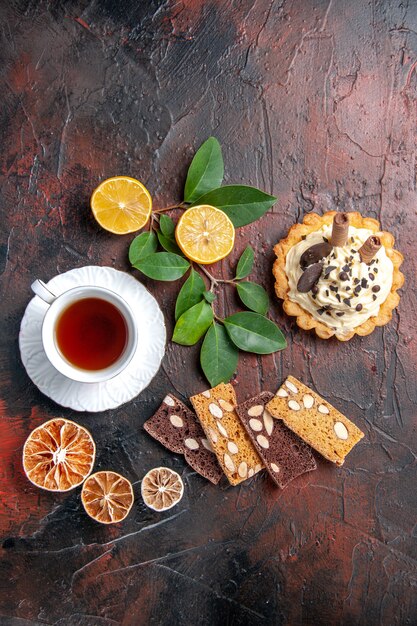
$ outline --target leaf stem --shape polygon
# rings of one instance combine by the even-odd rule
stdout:
[[[150,222],[149,230],[150,232],[155,231],[156,233],[157,228],[159,225],[159,217],[152,212],[151,211]],[[156,227],[155,225],[156,222]]]
[[[185,203],[183,202],[179,203],[177,203],[173,205],[159,209],[156,209],[151,212],[154,214],[158,214],[162,213],[175,209],[185,209]]]
[[[235,280],[224,279],[216,278],[206,269],[204,265],[198,264],[197,263],[198,266],[205,275],[209,278],[210,282],[210,291],[213,291],[215,287],[216,287],[220,284],[235,284]]]

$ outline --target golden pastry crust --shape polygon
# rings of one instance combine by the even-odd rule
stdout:
[[[283,300],[283,308],[287,315],[296,317],[297,326],[306,330],[314,329],[319,338],[328,339],[333,336],[342,341],[350,340],[355,334],[362,336],[372,333],[376,326],[383,326],[391,320],[393,311],[398,305],[400,298],[397,291],[404,284],[404,276],[399,269],[403,261],[403,255],[393,247],[395,242],[394,237],[388,232],[380,231],[380,225],[378,221],[372,218],[363,217],[357,212],[349,212],[349,224],[357,228],[365,228],[377,233],[385,249],[387,255],[393,263],[393,280],[391,290],[386,299],[381,305],[377,316],[372,316],[362,324],[353,329],[348,333],[343,334],[338,330],[334,330],[316,319],[298,304],[289,299],[289,285],[285,269],[287,253],[294,245],[301,241],[302,237],[318,230],[325,225],[331,225],[336,211],[331,211],[321,215],[310,213],[304,216],[303,223],[293,225],[290,229],[287,236],[275,245],[274,250],[277,257],[272,268],[275,279],[275,290],[277,297]]]

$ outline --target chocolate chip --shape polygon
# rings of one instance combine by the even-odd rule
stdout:
[[[350,307],[351,305],[351,300],[348,298],[344,298],[343,301],[346,305]]]
[[[330,316],[331,315],[331,311],[326,311],[326,314]]]
[[[339,318],[340,317],[344,316],[345,313],[342,311],[338,311],[340,312],[336,312],[336,314]]]
[[[348,257],[345,257],[345,262],[348,263],[349,259]]]
[[[354,279],[354,284],[357,285],[359,284],[360,280],[357,278]]]
[[[325,312],[325,309],[323,308],[319,308],[317,311],[318,314],[321,315]]]
[[[351,243],[354,243],[354,238],[353,235],[350,239]]]
[[[369,273],[369,277],[371,281],[372,279],[372,282],[375,278],[375,277],[373,273]]]
[[[361,290],[362,289],[361,285],[357,285],[359,286],[355,287],[354,291],[357,295]]]
[[[373,296],[372,295],[374,302],[377,298],[377,297],[374,293]]]
[[[355,310],[359,312],[361,311],[363,307],[362,304],[361,305],[360,303],[356,305]]]
[[[376,293],[380,291],[380,286],[378,285],[376,285],[372,287],[372,292]]]
[[[332,292],[337,292],[338,290],[339,289],[335,286],[334,285],[330,285],[330,287],[329,287]]]
[[[349,251],[353,254],[355,254],[357,251],[353,249],[352,249]]]
[[[327,298],[328,296],[329,298],[329,291],[327,288],[325,292]]]
[[[346,271],[342,271],[339,275],[339,279],[343,281],[345,281],[349,279],[348,275]]]
[[[300,277],[297,284],[297,290],[301,293],[305,293],[309,292],[321,276],[322,270],[322,263],[315,263],[308,266]]]
[[[341,302],[341,297],[339,293],[336,294],[336,300],[337,298],[338,302]]]
[[[351,255],[350,254],[349,261],[352,261],[354,257],[355,256]]]
[[[306,235],[302,235],[301,238],[303,240],[307,239],[306,238]]]
[[[361,283],[362,288],[366,289],[368,285],[368,281],[364,278],[362,278]]]
[[[342,267],[342,271],[347,272],[348,272],[350,268],[348,264],[346,264],[346,265]]]
[[[315,295],[317,294],[319,290],[317,286],[318,285],[313,285],[312,289],[311,290],[314,296]]]
[[[325,242],[317,244],[310,247],[301,255],[300,260],[300,264],[303,269],[309,266],[318,262],[322,259],[328,256],[331,252],[333,248],[330,243]]]
[[[328,278],[329,274],[334,270],[338,268],[335,266],[330,265],[328,266],[327,266],[324,272],[324,277],[327,278]]]
[[[373,269],[374,273],[377,274],[378,272],[378,268],[376,267],[374,268]]]
[[[328,243],[329,240],[327,238],[323,236],[323,241],[327,243]]]

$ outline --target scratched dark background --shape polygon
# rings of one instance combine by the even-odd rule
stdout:
[[[0,623],[13,626],[56,624],[64,626],[208,625],[412,625],[417,623],[416,358],[415,275],[416,186],[417,4],[414,0],[178,1],[96,0],[75,2],[0,0],[1,65],[0,154],[1,251],[0,454],[0,515],[2,544],[0,567]],[[30,282],[88,264],[108,265],[128,271],[127,252],[132,236],[116,237],[100,229],[91,217],[87,199],[99,180],[122,173],[139,178],[149,187],[158,208],[180,200],[187,167],[195,149],[212,133],[223,143],[227,181],[257,185],[279,197],[272,211],[257,223],[240,230],[234,255],[212,270],[225,278],[248,241],[257,249],[255,277],[272,292],[272,247],[305,212],[342,208],[375,217],[396,236],[398,248],[405,254],[406,285],[398,311],[388,326],[346,344],[321,340],[297,329],[274,301],[270,314],[284,329],[290,344],[284,352],[264,357],[240,357],[236,390],[242,400],[262,389],[274,391],[288,372],[300,377],[357,423],[366,434],[341,469],[318,459],[318,470],[299,479],[280,493],[263,474],[237,488],[213,487],[143,433],[142,425],[169,390],[185,398],[207,386],[198,367],[198,350],[169,345],[160,371],[145,393],[119,409],[90,415],[63,409],[42,395],[29,380],[19,358],[17,340],[20,321],[30,297]],[[79,491],[57,496],[36,489],[24,477],[20,461],[23,442],[33,428],[54,415],[72,418],[91,429],[98,447],[96,469],[113,467],[133,481],[137,497],[132,513],[122,526],[102,527],[89,520],[82,510]],[[180,506],[164,514],[151,513],[140,501],[140,480],[149,468],[165,464],[181,472],[187,488]],[[177,286],[143,280],[163,305],[169,334]],[[216,303],[221,314],[238,310],[234,295],[227,287]]]

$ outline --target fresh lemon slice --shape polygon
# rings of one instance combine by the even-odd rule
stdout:
[[[61,418],[56,418],[45,423],[33,430],[25,442],[23,450],[23,469],[28,479],[35,485],[48,491],[63,492],[71,490],[81,484],[91,472],[94,464],[96,448],[91,435],[85,428],[69,420]]]
[[[83,486],[81,497],[84,508],[89,516],[100,523],[107,524],[120,522],[125,519],[131,509],[134,499],[132,484],[125,478],[116,472],[110,471],[101,471],[95,473],[88,477]]]
[[[235,236],[235,230],[233,224],[227,215],[222,211],[209,205],[202,205],[188,208],[178,221],[175,234],[178,245],[186,257],[201,264],[210,264],[220,260],[227,256],[233,248]]]
[[[105,229],[115,234],[127,234],[141,229],[149,221],[152,205],[152,200],[148,191],[142,183],[136,179],[124,176],[118,176],[104,180],[93,192],[90,202],[93,214],[98,223]]]
[[[170,509],[179,502],[182,498],[184,490],[184,486],[181,478],[177,472],[165,467],[159,467],[151,470],[146,474],[142,481],[141,492],[145,504],[150,508],[156,511],[164,511]]]

